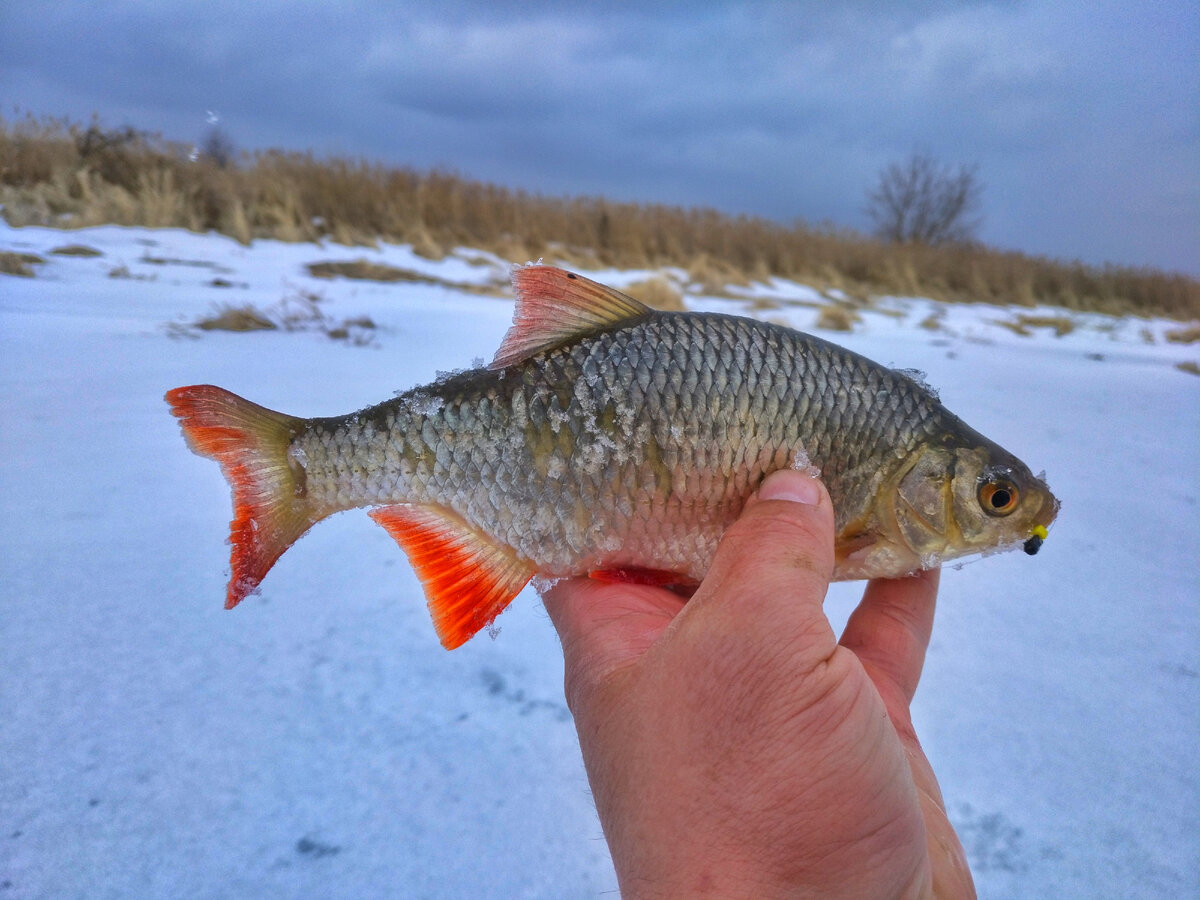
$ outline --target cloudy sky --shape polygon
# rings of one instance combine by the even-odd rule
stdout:
[[[921,149],[949,163],[976,165],[985,187],[983,241],[1042,255],[1200,272],[1200,6],[1193,0],[1147,2],[1002,2],[578,3],[343,0],[337,3],[212,0],[205,2],[6,2],[0,2],[0,114],[22,111],[132,125],[182,140],[201,140],[211,112],[240,148],[280,146],[430,167],[537,191],[709,206],[789,221],[800,219],[866,229],[865,194],[884,165]]]

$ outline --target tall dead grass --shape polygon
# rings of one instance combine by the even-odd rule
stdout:
[[[245,243],[261,236],[292,241],[326,239],[348,245],[370,245],[380,240],[412,243],[420,254],[436,259],[458,244],[488,250],[513,261],[543,258],[569,264],[632,267],[672,265],[689,271],[691,279],[715,291],[730,283],[778,275],[861,296],[884,293],[930,295],[940,299],[1029,306],[1042,302],[1077,310],[1200,318],[1200,282],[1186,276],[1149,269],[1067,263],[972,245],[930,247],[885,243],[854,232],[779,223],[749,216],[729,216],[710,209],[613,202],[599,197],[551,197],[474,181],[444,170],[425,172],[344,158],[319,159],[311,154],[273,150],[244,155],[225,166],[192,153],[192,148],[143,132],[29,117],[11,121],[0,118],[0,202],[7,222],[75,227],[106,223],[219,231]]]

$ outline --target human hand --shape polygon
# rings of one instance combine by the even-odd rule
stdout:
[[[933,619],[938,577],[936,570],[903,579],[871,581],[839,643],[821,607],[834,565],[832,504],[819,480],[788,469],[770,476],[724,536],[707,576],[689,602],[662,588],[571,579],[554,585],[543,598],[564,646],[567,700],[574,716],[594,798],[624,897],[974,897],[974,888],[962,847],[947,818],[936,778],[912,728],[909,707],[921,673]]]

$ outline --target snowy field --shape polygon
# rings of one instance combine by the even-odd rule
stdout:
[[[217,466],[188,452],[161,396],[170,387],[209,381],[292,415],[339,415],[492,355],[511,318],[511,302],[454,286],[503,280],[501,261],[466,250],[434,263],[396,246],[379,250],[260,242],[247,249],[221,237],[110,227],[68,232],[0,227],[0,249],[41,254],[35,278],[0,277],[0,898],[594,897],[615,892],[616,881],[589,795],[571,719],[562,699],[559,643],[535,593],[527,590],[498,621],[502,631],[449,654],[439,646],[414,575],[388,534],[357,511],[328,519],[281,558],[258,596],[224,612],[229,496]],[[1200,378],[1175,366],[1200,359],[1200,346],[1165,342],[1169,322],[1078,316],[1064,337],[1043,326],[1025,337],[1002,325],[1015,311],[896,298],[865,314],[852,334],[824,334],[885,364],[924,370],[948,407],[1047,475],[1064,508],[1040,555],[1006,554],[948,570],[914,718],[967,849],[982,897],[1200,897]],[[758,315],[812,329],[814,290],[779,282],[747,289],[745,300],[687,296],[690,307]],[[234,334],[188,327],[223,302],[292,316],[297,329]],[[386,283],[311,278],[305,264],[363,258],[426,274],[431,281]],[[862,585],[836,585],[827,607],[840,628]],[[63,244],[86,244],[103,256],[50,255]],[[648,273],[588,272],[619,287]],[[366,315],[377,327],[350,324],[343,340],[325,332]]]

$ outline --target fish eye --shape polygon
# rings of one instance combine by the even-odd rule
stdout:
[[[1019,493],[1015,485],[1010,482],[999,480],[984,482],[979,489],[979,500],[985,512],[994,516],[1005,516],[1012,512],[1018,503]]]

